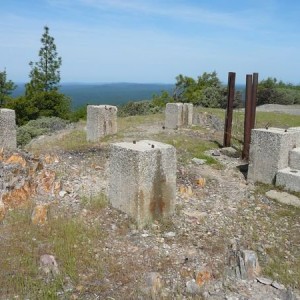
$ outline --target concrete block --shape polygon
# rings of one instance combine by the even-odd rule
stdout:
[[[295,148],[289,152],[289,167],[292,169],[296,169],[300,170],[300,146],[299,148]]]
[[[300,127],[292,127],[288,128],[288,131],[297,132],[299,133],[296,138],[296,143],[295,147],[300,147]]]
[[[192,125],[193,121],[193,104],[189,103],[167,103],[166,106],[165,117],[165,124],[166,128],[173,129],[177,129],[184,126],[188,126]]]
[[[143,140],[134,143],[124,142],[111,144],[110,164],[108,178],[108,196],[112,206],[126,213],[136,221],[139,229],[153,220],[168,216],[174,212],[176,195],[176,150],[173,146],[153,141]]]
[[[117,107],[108,105],[87,105],[87,141],[95,142],[104,136],[113,134],[117,133]]]
[[[300,139],[300,131],[294,130],[287,130],[276,128],[271,128],[267,129],[253,129],[252,134],[250,148],[248,175],[248,181],[260,182],[268,184],[274,183],[277,172],[280,170],[288,167],[289,159],[289,151],[293,149]]]
[[[183,103],[168,103],[166,104],[165,117],[165,127],[169,129],[176,129],[182,126],[183,126],[184,117],[183,114]]]
[[[184,118],[183,123],[184,126],[191,126],[193,123],[193,104],[189,103],[184,103],[183,106],[183,114]]]
[[[2,148],[12,150],[16,149],[17,145],[16,136],[16,123],[15,112],[14,110],[2,108],[1,110],[0,108],[0,148]]]
[[[300,170],[291,169],[290,167],[283,169],[278,171],[278,172],[276,176],[276,186],[281,186],[290,191],[299,192],[300,192]]]

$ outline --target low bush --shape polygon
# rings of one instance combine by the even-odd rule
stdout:
[[[156,106],[153,105],[152,101],[144,100],[145,101],[131,102],[133,101],[120,105],[118,108],[118,116],[123,117],[138,115],[145,115],[160,112],[160,108]]]
[[[36,120],[32,120],[17,129],[17,142],[18,146],[24,146],[29,143],[32,138],[45,134],[48,134],[65,128],[69,122],[60,118],[56,117],[43,117]]]

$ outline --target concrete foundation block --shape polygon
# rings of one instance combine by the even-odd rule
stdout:
[[[192,125],[193,119],[193,104],[187,103],[167,103],[166,105],[165,118],[165,124],[166,128],[171,129],[177,129],[181,127],[186,126]]]
[[[87,105],[87,141],[95,142],[104,136],[113,134],[117,133],[117,107],[108,105]]]
[[[16,134],[16,122],[15,111],[10,109],[8,109],[2,108],[4,109],[0,109],[0,148],[2,148],[12,150],[16,149],[17,145]]]
[[[126,213],[136,221],[139,229],[153,220],[165,217],[170,215],[174,212],[176,195],[176,150],[173,146],[153,141],[143,140],[134,143],[124,142],[112,144],[111,149],[108,185],[108,196],[112,206]]]
[[[189,103],[184,103],[183,106],[183,117],[184,115],[183,125],[191,126],[193,123],[193,104]]]
[[[296,146],[299,147],[300,147],[300,127],[292,127],[288,128],[289,133],[290,131],[294,132],[298,132],[298,134],[296,138]]]
[[[169,129],[178,129],[178,128],[183,126],[184,117],[183,114],[183,103],[168,103],[166,104],[165,117],[165,127]]]
[[[280,170],[288,167],[289,159],[289,151],[296,147],[300,141],[300,131],[296,130],[287,130],[276,128],[271,128],[267,129],[256,129],[252,130],[251,144],[250,145],[248,176],[248,181],[260,182],[268,184],[271,184],[275,182],[276,173]]]
[[[299,192],[300,192],[300,170],[296,170],[289,167],[278,171],[276,178],[276,186],[281,186],[290,191]]]
[[[299,148],[295,148],[289,152],[289,167],[292,169],[296,169],[300,170],[300,146]]]

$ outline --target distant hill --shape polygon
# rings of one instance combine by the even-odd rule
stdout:
[[[163,90],[171,92],[175,86],[171,84],[150,84],[128,83],[108,83],[102,84],[66,83],[61,85],[60,91],[71,98],[72,102],[72,107],[75,108],[88,104],[104,104],[117,105],[132,101],[148,100],[152,98],[153,94],[159,94]],[[16,97],[24,94],[24,83],[19,83],[17,88],[11,96]]]
[[[148,100],[152,99],[153,94],[158,94],[163,90],[165,90],[172,93],[174,86],[173,84],[156,84],[124,83],[97,83],[93,84],[79,83],[65,83],[61,85],[60,91],[71,98],[72,102],[72,108],[74,109],[87,104],[102,104],[117,105],[132,101]],[[18,86],[12,94],[13,98],[24,94],[24,83],[17,83]],[[244,101],[245,93],[245,85],[237,84],[235,89],[242,91]]]

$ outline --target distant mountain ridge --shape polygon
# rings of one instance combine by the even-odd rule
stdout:
[[[74,109],[89,104],[98,104],[119,105],[132,101],[151,100],[154,94],[160,94],[164,90],[172,94],[175,84],[147,83],[130,83],[123,82],[119,83],[65,83],[61,84],[60,91],[71,98],[72,102],[72,108]],[[15,91],[13,91],[12,96],[15,97],[23,95],[25,91],[25,83],[17,83],[17,87]],[[236,84],[236,90],[242,91],[244,97],[245,86],[241,84]]]
[[[74,109],[87,104],[102,104],[119,105],[131,101],[150,100],[154,94],[159,94],[163,89],[171,93],[175,85],[171,84],[149,83],[125,83],[65,83],[61,84],[60,91],[71,98],[72,102],[72,108]],[[17,83],[18,86],[12,94],[13,98],[24,94],[25,88],[25,83]]]

